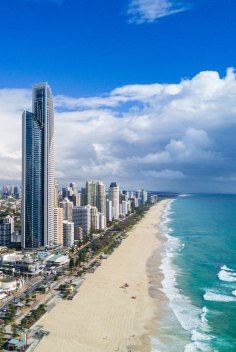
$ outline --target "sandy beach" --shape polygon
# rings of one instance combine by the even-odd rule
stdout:
[[[158,272],[159,253],[158,248],[162,240],[158,236],[158,225],[163,209],[169,200],[165,200],[152,207],[146,215],[132,230],[129,235],[107,260],[103,261],[101,266],[92,274],[87,274],[85,280],[73,301],[61,301],[37,323],[51,333],[40,342],[35,352],[91,352],[134,351],[151,352],[150,337],[154,332],[154,323],[161,312],[161,298],[157,299],[161,294],[159,290],[161,286],[161,276]],[[153,260],[157,261],[157,266],[153,269]],[[128,283],[128,287],[123,286]]]

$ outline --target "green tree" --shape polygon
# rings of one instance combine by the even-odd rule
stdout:
[[[73,270],[73,269],[75,265],[74,258],[71,258],[69,264],[70,269]]]
[[[21,321],[21,326],[22,328],[26,328],[27,326],[27,319],[25,318],[24,317]]]
[[[0,326],[0,346],[1,348],[4,343],[6,338],[6,333],[5,328],[2,324],[2,326]]]
[[[18,332],[17,325],[16,324],[12,324],[11,329],[13,339],[14,338],[18,337]]]
[[[75,263],[75,267],[79,267],[80,265],[80,260],[77,256]]]

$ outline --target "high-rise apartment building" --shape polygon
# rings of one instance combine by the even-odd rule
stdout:
[[[58,184],[59,183],[55,182],[54,187],[54,206],[56,209],[59,205],[59,193]]]
[[[99,229],[99,213],[97,207],[91,207],[91,214],[90,212],[91,218],[91,230],[95,231]]]
[[[75,227],[81,227],[83,231],[83,235],[85,236],[89,234],[91,227],[91,206],[87,205],[89,206],[82,206],[74,207],[73,210],[73,220]]]
[[[74,223],[72,222],[67,221],[63,221],[63,246],[66,247],[73,247],[74,243]]]
[[[57,245],[63,245],[63,220],[64,212],[63,208],[54,208],[54,244]]]
[[[40,83],[33,86],[32,113],[26,111],[23,113],[22,134],[22,247],[30,249],[49,246],[53,246],[54,240],[54,118],[53,99],[50,87],[47,83]]]
[[[73,203],[68,200],[70,199],[66,198],[61,202],[60,203],[60,208],[63,208],[64,212],[64,217],[63,215],[64,220],[69,220],[67,221],[72,222],[72,215]]]
[[[96,182],[94,181],[87,181],[86,184],[86,201],[87,205],[96,206]]]
[[[106,194],[105,185],[101,182],[97,182],[96,187],[96,207],[97,207],[99,212],[105,215],[106,215]]]
[[[87,181],[86,184],[86,204],[89,205],[97,207],[98,211],[103,214],[105,215],[106,213],[106,195],[105,186],[102,182],[98,181]]]
[[[112,215],[112,201],[108,199],[106,201],[106,217],[107,221],[111,222],[113,218]]]
[[[117,182],[113,182],[110,184],[109,191],[109,199],[112,203],[112,218],[116,220],[119,219],[120,209],[119,202],[120,204],[120,193],[119,186],[115,183]]]

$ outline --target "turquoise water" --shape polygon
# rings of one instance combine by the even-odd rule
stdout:
[[[153,341],[153,351],[168,351],[183,352],[196,351],[231,352],[236,351],[236,195],[190,195],[178,197],[166,210],[161,227],[162,235],[168,238],[163,248],[161,269],[165,277],[162,283],[164,291],[168,299],[165,314],[163,321],[158,333],[161,337],[159,341]]]

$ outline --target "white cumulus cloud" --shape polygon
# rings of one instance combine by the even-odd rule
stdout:
[[[181,191],[226,191],[231,192],[235,191],[236,157],[236,77],[233,69],[228,69],[224,78],[216,72],[208,71],[201,72],[191,79],[185,79],[176,84],[127,85],[102,95],[88,98],[63,95],[55,96],[56,176],[61,185],[73,180],[82,186],[86,179],[102,179],[108,185],[113,179],[126,188],[140,188]],[[26,89],[0,89],[0,117],[1,125],[0,160],[0,183],[20,183],[21,175],[21,114],[24,109],[31,109],[31,91]]]

